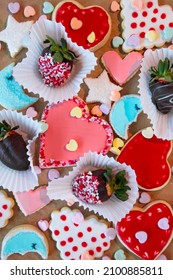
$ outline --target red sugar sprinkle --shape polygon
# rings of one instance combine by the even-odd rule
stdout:
[[[137,12],[133,12],[132,15],[132,17],[137,18],[138,17],[138,13]]]
[[[142,38],[145,38],[145,32],[142,32],[138,35]]]
[[[60,233],[59,230],[55,230],[54,233],[57,237]]]
[[[73,242],[73,238],[71,237],[69,237],[68,240],[69,243]]]
[[[147,17],[148,14],[145,10],[142,14],[143,17]]]
[[[137,23],[133,22],[132,24],[131,22],[131,28],[135,29],[137,27]]]
[[[140,25],[140,27],[144,27],[145,26],[145,22],[141,22]]]
[[[161,14],[161,19],[165,19],[166,18],[166,14],[164,13]]]
[[[169,27],[173,27],[173,22],[171,22],[170,24],[169,22]]]
[[[105,238],[106,237],[104,233],[103,232],[100,236],[102,237],[100,238]]]
[[[5,203],[3,206],[2,204],[2,207],[5,211],[8,207]]]
[[[72,249],[74,252],[78,251],[78,247],[77,246],[73,246]]]
[[[62,246],[65,246],[66,245],[66,241],[64,240],[60,242],[61,247]]]
[[[96,237],[92,237],[91,240],[92,242],[96,242],[97,240],[97,238]]]
[[[151,22],[155,23],[157,20],[156,16],[155,18],[154,16],[151,20]]]
[[[64,229],[64,231],[69,231],[69,227],[67,226],[65,226]]]
[[[82,238],[83,237],[83,233],[81,232],[79,232],[78,235],[79,238]]]
[[[65,251],[65,256],[68,257],[69,257],[71,253],[67,251],[66,253]]]
[[[162,30],[164,30],[165,26],[164,28],[164,25],[160,25],[159,28]]]
[[[108,243],[107,242],[103,242],[103,246],[106,247],[108,246]]]
[[[2,217],[2,213],[0,211],[0,217]]]
[[[153,11],[154,14],[158,13],[158,9],[156,7]]]
[[[96,251],[99,252],[101,252],[102,248],[98,246],[97,248],[96,246]]]
[[[89,250],[89,255],[93,256],[94,255],[94,251],[93,250]]]
[[[65,215],[61,215],[60,218],[62,221],[66,221],[66,216]]]
[[[82,247],[87,247],[87,243],[85,242],[83,242],[81,243]]]
[[[153,5],[153,3],[151,1],[147,3],[147,8],[151,8]]]
[[[91,227],[87,227],[87,231],[90,232],[92,231],[92,228]]]

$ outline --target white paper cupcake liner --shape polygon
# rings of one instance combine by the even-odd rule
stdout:
[[[28,135],[27,153],[29,157],[30,165],[29,169],[25,171],[17,171],[10,168],[9,168],[2,163],[0,161],[0,184],[3,188],[13,192],[24,191],[31,190],[29,189],[34,189],[38,184],[38,178],[33,166],[33,159],[34,153],[35,141],[41,131],[41,128],[39,123],[26,116],[23,116],[22,113],[19,113],[15,111],[5,110],[0,111],[0,121],[4,120],[13,126],[19,125],[20,130]]]
[[[138,197],[138,186],[136,180],[136,175],[134,171],[131,167],[126,165],[125,163],[121,164],[114,160],[114,159],[107,156],[99,155],[94,152],[88,152],[84,156],[80,158],[77,164],[69,174],[69,175],[59,179],[51,181],[48,185],[47,192],[50,199],[71,200],[79,203],[79,206],[83,206],[85,210],[87,207],[89,210],[94,212],[102,216],[109,221],[111,221],[116,224],[119,221],[132,209]],[[77,198],[72,192],[72,188],[71,184],[74,178],[81,173],[91,170],[91,171],[97,169],[101,168],[110,167],[115,174],[121,170],[125,170],[127,174],[128,186],[132,189],[128,191],[129,196],[128,200],[124,202],[119,200],[112,194],[111,198],[102,204],[97,204],[97,205],[85,203]]]
[[[169,58],[171,63],[173,63],[173,51],[167,48],[162,48],[152,51],[153,50],[148,50],[145,52],[143,60],[141,65],[139,83],[138,88],[139,86],[139,93],[141,96],[141,101],[143,110],[148,116],[148,117],[151,121],[152,127],[153,125],[154,134],[159,138],[170,140],[172,140],[173,138],[173,110],[172,110],[167,114],[165,115],[158,111],[158,110],[151,100],[151,93],[149,87],[150,76],[149,69],[153,66],[158,66],[159,59],[164,60],[166,57]]]
[[[85,77],[95,68],[96,64],[96,58],[92,52],[83,48],[72,42],[70,38],[68,38],[64,28],[62,24],[50,20],[40,19],[32,26],[30,35],[31,39],[30,46],[25,58],[13,68],[13,74],[17,82],[29,91],[40,95],[45,101],[49,101],[49,103],[56,103],[59,101],[61,102],[70,98],[77,95],[80,89],[80,85]],[[46,39],[46,35],[51,36],[55,41],[59,41],[63,37],[66,41],[69,49],[73,51],[78,57],[74,64],[72,72],[68,81],[63,85],[59,87],[49,87],[44,84],[42,80],[41,75],[38,70],[38,59],[46,45],[42,42]]]

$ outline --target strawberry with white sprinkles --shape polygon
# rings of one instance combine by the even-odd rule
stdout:
[[[113,194],[119,199],[125,202],[128,198],[127,190],[130,190],[130,188],[127,184],[127,180],[125,177],[125,172],[124,170],[120,171],[115,175],[112,174],[112,170],[108,167],[107,170],[101,169],[92,171],[84,172],[80,174],[73,180],[72,185],[72,191],[75,196],[81,200],[87,203],[92,204],[102,204],[103,202],[108,200],[112,195]]]
[[[47,39],[43,42],[45,43],[49,43],[49,46],[44,49],[38,61],[39,71],[42,77],[44,84],[50,87],[57,87],[63,85],[69,78],[72,71],[73,65],[73,61],[77,59],[77,57],[74,52],[68,49],[66,41],[62,38],[61,39],[61,43],[59,46],[51,37],[47,36]]]

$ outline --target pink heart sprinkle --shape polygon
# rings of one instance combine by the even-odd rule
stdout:
[[[20,10],[20,4],[17,2],[13,2],[15,3],[11,2],[9,3],[8,4],[8,11],[9,9],[10,13],[15,14]]]
[[[47,15],[41,15],[39,18],[39,20],[46,19],[47,19]]]
[[[105,233],[106,237],[110,239],[110,240],[114,240],[116,236],[117,232],[115,228],[108,228]]]
[[[38,226],[42,231],[46,231],[49,227],[49,222],[46,220],[42,220],[38,221]]]
[[[111,12],[117,12],[115,11],[120,10],[120,6],[116,1],[112,1],[110,9],[111,9]]]
[[[74,200],[70,199],[66,199],[67,205],[71,207],[75,202]]]
[[[0,42],[0,51],[2,48],[2,44]]]
[[[161,218],[158,222],[158,227],[163,230],[168,230],[170,228],[168,219],[166,218]]]
[[[167,257],[163,254],[159,256],[156,260],[167,260]]]
[[[101,104],[99,108],[100,108],[100,110],[103,114],[108,115],[110,111],[110,107],[109,107],[105,104]]]
[[[94,260],[94,257],[93,256],[89,254],[89,251],[85,251],[81,256],[81,260]]]
[[[107,256],[103,256],[102,259],[103,260],[111,260],[111,258]]]
[[[144,231],[140,231],[136,233],[135,236],[138,240],[140,244],[142,244],[146,242],[148,238],[148,234]]]
[[[38,175],[41,174],[41,170],[39,166],[34,166],[35,173]]]
[[[38,113],[35,109],[34,107],[29,107],[26,111],[26,113],[27,117],[32,118],[36,117]]]
[[[120,92],[118,91],[111,91],[111,94],[109,98],[111,101],[117,102],[121,97]]]
[[[136,34],[132,34],[127,40],[127,45],[131,46],[132,47],[137,47],[139,45],[140,41],[140,37]]]
[[[50,169],[48,172],[48,179],[52,181],[52,180],[57,179],[60,177],[60,174],[58,170],[54,169]]]
[[[140,198],[139,197],[139,202],[145,204],[149,203],[151,200],[151,196],[146,192],[142,192]]]
[[[79,212],[80,213],[76,213],[74,216],[72,222],[73,220],[73,223],[78,225],[84,222],[84,218],[83,214]]]
[[[26,6],[24,10],[24,16],[27,18],[34,16],[36,13],[35,9],[31,6]]]

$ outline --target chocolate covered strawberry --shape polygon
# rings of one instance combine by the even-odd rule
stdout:
[[[164,60],[160,60],[157,67],[151,67],[150,71],[151,79],[149,85],[150,90],[152,94],[152,101],[156,106],[159,111],[164,114],[165,114],[169,113],[173,106],[173,64],[171,64],[169,59],[165,58]]]
[[[38,63],[39,71],[42,77],[44,84],[50,87],[57,87],[62,85],[69,79],[73,66],[73,61],[77,59],[77,57],[74,52],[68,49],[66,41],[62,38],[59,45],[50,37],[48,35],[47,38],[44,42],[49,44],[49,46],[44,49],[40,57],[39,58]]]
[[[19,126],[11,127],[4,119],[0,124],[0,161],[5,165],[10,168],[15,170],[22,171],[27,170],[29,167],[29,160],[28,160],[26,144],[21,135],[16,132],[15,130],[19,128]]]
[[[112,174],[112,170],[108,167],[107,170],[102,169],[91,171],[85,172],[81,174],[80,174],[73,180],[72,185],[72,191],[76,197],[77,197],[81,200],[87,203],[94,204],[100,204],[107,200],[113,195],[114,195],[119,199],[125,202],[128,198],[127,190],[130,190],[130,188],[127,184],[127,181],[125,177],[125,172],[124,170],[120,171],[115,175]]]

